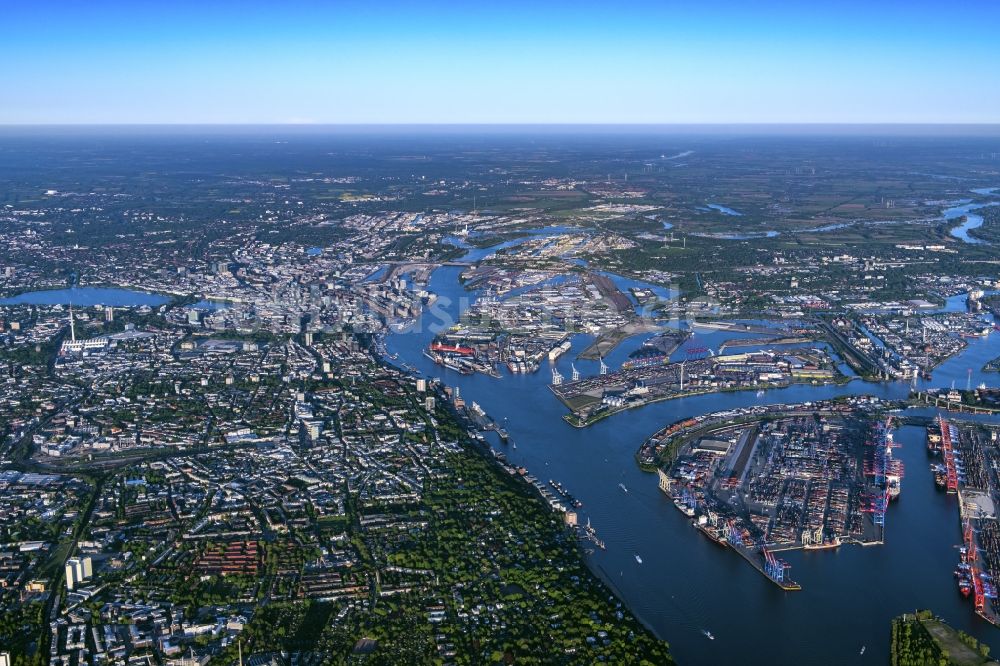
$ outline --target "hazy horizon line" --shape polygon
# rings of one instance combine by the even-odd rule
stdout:
[[[644,133],[707,134],[819,134],[859,135],[878,134],[934,136],[1000,136],[1000,123],[973,123],[951,122],[929,123],[887,122],[749,122],[707,123],[682,122],[646,123],[583,123],[579,122],[497,123],[472,122],[468,123],[373,123],[235,122],[145,123],[141,122],[75,123],[0,123],[0,132],[7,134],[50,132],[66,133],[71,132],[181,132],[278,130],[291,133],[327,132],[332,134],[421,132],[435,134],[480,132],[489,133],[514,133],[535,132],[559,134],[574,133],[596,133],[633,134]]]
[[[989,127],[1000,126],[1000,120],[993,122],[959,122],[951,121],[929,122],[885,121],[739,121],[715,122],[674,121],[668,122],[377,122],[342,122],[338,121],[322,122],[309,122],[291,120],[259,122],[240,121],[224,122],[85,122],[10,122],[0,121],[0,127],[98,126],[311,126],[463,126],[620,126],[624,127],[643,126],[653,127],[668,126],[871,126],[984,126]]]

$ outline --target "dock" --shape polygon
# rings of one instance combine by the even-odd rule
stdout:
[[[892,417],[882,410],[874,414],[867,409],[832,402],[730,410],[672,424],[652,435],[638,452],[636,460],[657,470],[660,488],[692,522],[693,526],[718,544],[734,549],[751,565],[784,591],[798,591],[802,586],[788,576],[789,564],[777,556],[783,551],[832,549],[847,544],[872,545],[883,543],[886,517],[891,501],[901,494],[902,463],[893,456]],[[784,451],[790,451],[796,462],[787,463]],[[783,506],[794,506],[796,511],[778,511]],[[824,470],[826,476],[818,477],[814,470]]]
[[[1000,482],[996,467],[996,448],[997,430],[990,430],[990,440],[983,439],[984,425],[968,423],[959,425],[939,416],[936,424],[929,427],[928,436],[939,435],[941,444],[934,450],[939,450],[944,460],[943,470],[945,490],[957,496],[962,537],[959,560],[955,573],[959,590],[965,597],[971,597],[976,614],[996,626],[1000,626],[1000,605],[996,583],[1000,574],[1000,529],[996,521],[997,514],[994,501]]]
[[[766,561],[764,556],[758,551],[752,551],[742,547],[730,547],[738,553],[766,578],[783,590],[788,591],[800,591],[803,589],[800,584],[790,579],[783,577],[779,579],[768,572],[766,568]]]

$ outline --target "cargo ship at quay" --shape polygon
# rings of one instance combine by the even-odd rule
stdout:
[[[521,336],[489,336],[465,332],[444,334],[432,340],[422,354],[436,364],[465,375],[480,373],[496,378],[502,377],[501,369],[506,368],[511,375],[536,374],[547,355],[550,364],[556,363],[560,357],[570,349],[571,344],[566,335],[550,336],[546,338],[525,338]]]
[[[930,456],[940,456],[943,461],[931,463],[937,487],[957,496],[963,541],[959,547],[959,561],[954,572],[958,592],[964,597],[972,600],[975,613],[992,624],[1000,626],[1000,605],[996,584],[1000,571],[1000,529],[997,525],[995,504],[998,488],[998,456],[996,444],[1000,437],[998,430],[971,423],[955,423],[940,416],[927,430],[927,451]]]
[[[495,377],[500,376],[493,365],[478,358],[476,349],[467,345],[457,344],[450,344],[435,340],[423,354],[436,364],[464,375],[471,375],[478,372]]]

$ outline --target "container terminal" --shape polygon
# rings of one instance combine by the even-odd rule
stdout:
[[[882,544],[889,506],[901,493],[903,463],[894,457],[893,423],[878,403],[859,405],[832,402],[774,406],[723,412],[678,422],[660,430],[646,441],[636,455],[643,468],[657,470],[660,489],[672,499],[676,508],[690,518],[694,527],[721,546],[733,549],[782,590],[801,589],[789,576],[789,565],[776,554],[791,549],[831,549],[846,544]]]
[[[958,592],[972,601],[975,613],[996,626],[1000,626],[1000,605],[996,585],[1000,571],[1000,529],[997,525],[995,503],[1000,482],[998,467],[1000,460],[997,449],[998,430],[973,423],[957,423],[941,417],[927,429],[927,450],[932,459],[931,465],[935,475],[935,483],[939,489],[958,496],[962,534],[959,561],[954,572]]]
[[[650,363],[636,363],[634,358],[619,370],[610,370],[602,361],[600,375],[574,378],[569,382],[557,372],[553,372],[552,392],[571,411],[563,418],[576,427],[584,427],[618,412],[663,400],[715,392],[783,388],[795,383],[819,384],[846,381],[825,349],[763,350],[751,353],[716,355],[708,348],[688,346],[686,360],[678,362],[663,362],[663,357]]]

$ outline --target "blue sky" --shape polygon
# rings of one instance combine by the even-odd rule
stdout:
[[[699,2],[521,2],[362,2],[131,0],[1,0],[0,5],[0,123],[726,123],[809,122],[1000,123],[1000,1],[936,2],[886,0],[811,2],[703,0]]]

